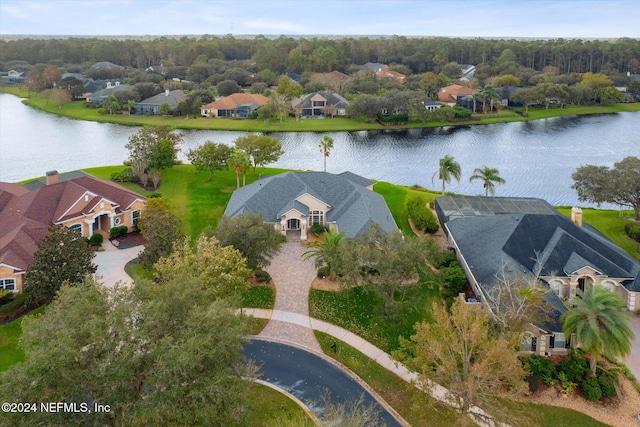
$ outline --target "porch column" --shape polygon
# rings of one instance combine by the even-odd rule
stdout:
[[[280,223],[281,225],[281,234],[286,236],[287,226],[287,222],[286,218],[282,218]]]
[[[300,239],[303,240],[307,240],[307,225],[306,221],[301,220],[300,223]]]
[[[116,215],[115,213],[111,213],[109,214],[108,214],[110,221],[110,229],[114,227],[115,226],[114,221]]]
[[[88,219],[90,220],[85,220],[83,221],[87,224],[88,236],[86,237],[92,237],[90,236],[94,234],[93,226],[94,220],[92,219]],[[84,237],[84,233],[82,233],[83,235]]]

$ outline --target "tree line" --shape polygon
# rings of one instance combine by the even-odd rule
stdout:
[[[252,71],[271,70],[277,73],[329,72],[336,69],[346,73],[350,65],[377,62],[397,65],[414,73],[440,70],[448,63],[453,62],[493,67],[505,49],[513,52],[513,61],[519,66],[541,71],[545,66],[556,66],[564,73],[602,72],[640,73],[640,44],[636,39],[628,38],[605,40],[558,39],[546,40],[485,39],[479,38],[407,37],[403,36],[375,37],[310,38],[281,36],[277,38],[270,38],[260,35],[250,38],[237,38],[231,35],[219,36],[203,35],[199,37],[158,37],[151,40],[143,38],[110,39],[94,38],[67,38],[0,40],[0,63],[5,69],[14,65],[13,60],[33,65],[40,63],[79,64],[108,61],[124,66],[143,70],[151,66],[188,67],[203,65],[212,60],[245,61]]]

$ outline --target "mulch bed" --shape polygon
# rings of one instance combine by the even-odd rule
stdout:
[[[130,248],[135,246],[144,245],[147,243],[146,239],[138,232],[132,232],[114,239],[111,239],[111,242],[119,249],[125,249]]]

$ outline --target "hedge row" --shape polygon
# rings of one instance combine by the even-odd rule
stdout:
[[[426,205],[426,200],[418,196],[414,196],[407,201],[407,207],[408,213],[417,229],[423,231],[430,233],[435,233],[439,227],[437,220],[431,210]]]
[[[129,228],[125,225],[121,226],[117,226],[110,229],[110,238],[116,238],[121,236],[127,234]]]
[[[626,234],[633,239],[639,242],[640,242],[640,223],[630,222],[629,222],[625,225],[624,229]]]

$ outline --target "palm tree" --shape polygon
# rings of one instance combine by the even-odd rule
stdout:
[[[326,159],[330,154],[330,150],[333,149],[333,140],[332,138],[328,136],[324,136],[323,141],[319,144],[320,152],[323,153],[324,165],[324,172],[326,172]]]
[[[125,105],[128,110],[129,114],[130,116],[131,114],[131,110],[135,108],[135,101],[129,99]]]
[[[481,167],[483,168],[476,168],[473,174],[470,178],[470,182],[476,179],[480,179],[483,180],[483,185],[485,189],[485,196],[488,196],[488,194],[495,195],[495,186],[493,183],[503,184],[506,182],[503,178],[499,176],[499,171],[495,168],[490,168],[486,166]]]
[[[579,344],[584,351],[590,354],[590,365],[591,371],[595,376],[597,358],[602,354],[609,358],[629,355],[631,348],[630,342],[635,337],[628,324],[625,301],[616,294],[601,286],[597,285],[586,289],[584,293],[578,289],[576,298],[571,299],[568,304],[574,307],[569,311],[562,314],[561,319],[565,336],[570,336],[574,334]]]
[[[497,98],[498,96],[497,90],[491,85],[488,84],[478,89],[478,96],[482,99],[483,103],[483,110],[486,115],[486,100],[489,99],[491,103],[490,110],[493,110],[493,100]]]
[[[227,164],[235,170],[236,174],[237,184],[237,188],[240,188],[240,182],[239,178],[241,173],[243,176],[243,187],[245,184],[245,178],[247,170],[251,167],[251,162],[249,156],[242,150],[237,149],[233,151],[233,152],[227,162]]]
[[[336,265],[340,259],[341,242],[345,232],[328,231],[324,233],[324,240],[311,242],[308,246],[312,248],[303,253],[302,256],[305,261],[315,257],[314,265],[317,268],[324,266],[328,267],[330,277],[334,277],[338,272],[334,271],[338,269]]]
[[[452,176],[459,183],[461,176],[461,168],[459,164],[455,160],[453,156],[447,154],[439,160],[439,171],[433,174],[432,179],[432,184],[437,173],[440,180],[442,180],[442,195],[446,194],[445,193],[445,183],[450,183]]]

